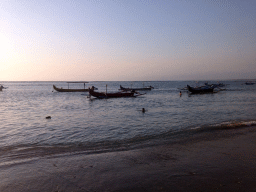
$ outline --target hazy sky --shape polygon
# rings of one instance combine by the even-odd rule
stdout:
[[[250,0],[107,0],[0,0],[0,81],[24,81],[83,80],[87,81],[102,80],[139,80],[143,81],[152,80],[204,80],[250,78],[256,78],[256,0]]]

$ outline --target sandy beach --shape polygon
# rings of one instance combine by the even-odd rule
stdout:
[[[195,137],[185,138],[180,142],[152,147],[127,151],[122,151],[94,154],[60,155],[48,156],[38,158],[16,164],[4,165],[0,167],[1,175],[0,191],[5,192],[54,191],[52,192],[75,191],[248,191],[256,191],[256,155],[255,151],[256,147],[256,127],[248,127],[229,130],[223,130],[199,134]]]

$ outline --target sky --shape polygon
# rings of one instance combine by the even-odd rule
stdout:
[[[107,0],[0,0],[0,81],[131,81],[208,80],[248,79],[256,79],[256,0],[250,0]]]

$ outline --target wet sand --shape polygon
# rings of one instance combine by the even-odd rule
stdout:
[[[87,154],[48,156],[42,157],[18,164],[10,165],[2,165],[0,168],[0,192],[41,191],[51,191],[55,192],[66,191],[132,191],[248,191],[256,191],[256,127],[248,127],[229,130],[223,130],[199,134],[186,139],[181,142],[146,148],[127,151],[112,152],[97,154]]]

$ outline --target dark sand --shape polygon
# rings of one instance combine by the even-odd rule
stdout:
[[[1,181],[0,188],[0,192],[39,191],[55,192],[60,191],[134,191],[226,191],[256,191],[256,127],[249,127],[222,131],[217,131],[199,134],[181,142],[141,149],[126,151],[112,152],[97,154],[86,154],[54,156],[41,157],[30,161],[12,165],[2,165],[0,168],[0,177]]]

